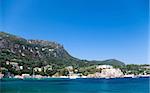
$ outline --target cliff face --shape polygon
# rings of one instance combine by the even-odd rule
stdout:
[[[58,64],[58,61],[66,60],[67,61],[76,59],[69,55],[69,54],[63,47],[63,46],[55,42],[46,41],[42,40],[27,40],[23,38],[12,35],[7,33],[1,32],[0,33],[0,57],[1,61],[11,61],[27,63],[47,64]],[[63,61],[62,64],[64,64]]]
[[[93,62],[93,63],[89,61],[81,60],[78,59],[73,57],[65,50],[63,46],[55,42],[46,41],[42,40],[27,40],[23,38],[13,35],[4,32],[0,32],[0,62],[10,61],[17,62],[23,64],[33,65],[37,66],[42,65],[53,64],[59,66],[67,66],[71,65],[76,66],[87,66],[93,64],[97,64],[100,62]]]
[[[21,38],[5,33],[1,32],[0,35],[0,49],[1,49],[0,51],[2,52],[6,51],[11,53],[13,54],[21,57],[21,56],[25,57],[29,56],[33,58],[39,58],[50,57],[61,58],[70,57],[70,56],[65,50],[62,45],[59,44],[55,42],[52,42],[40,40],[28,40]]]

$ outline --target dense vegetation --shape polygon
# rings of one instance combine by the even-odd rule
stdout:
[[[137,75],[142,74],[142,75],[146,74],[150,74],[150,65],[146,64],[141,65],[133,64],[128,64],[128,65],[121,67],[117,67],[120,68],[123,72],[125,74],[132,74]]]
[[[44,72],[44,71],[39,72],[35,72],[38,74],[47,75],[53,75],[59,72],[59,74],[65,75],[69,72],[64,68],[68,66],[72,66],[75,68],[73,69],[78,69],[78,72],[80,72],[86,75],[90,73],[92,73],[96,72],[96,70],[92,68],[96,65],[102,64],[111,65],[116,67],[120,67],[125,73],[126,69],[128,69],[130,68],[132,72],[132,69],[134,69],[129,67],[131,66],[125,66],[125,64],[124,63],[114,59],[111,59],[103,61],[95,61],[81,60],[77,58],[73,57],[65,50],[63,46],[55,42],[46,41],[42,40],[27,40],[23,38],[12,35],[4,32],[0,32],[0,66],[6,68],[8,73],[9,72],[10,72],[14,74],[19,74],[26,73],[33,74],[33,68],[37,67],[41,67],[42,68],[47,65],[51,65],[53,70]],[[23,66],[24,69],[22,70],[17,70],[11,65],[7,65],[6,62],[14,62],[18,63],[19,66]],[[6,70],[3,70],[3,72],[4,74]],[[137,68],[136,65],[135,68]]]

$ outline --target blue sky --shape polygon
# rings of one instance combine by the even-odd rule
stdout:
[[[110,59],[114,58],[122,61],[128,64],[134,63],[139,64],[148,63],[148,0],[0,0],[1,5],[0,9],[2,10],[0,13],[0,26],[1,24],[0,30],[23,37],[29,39],[40,39],[54,41],[63,44],[65,48],[69,53],[75,57],[83,59],[94,60],[101,60]]]

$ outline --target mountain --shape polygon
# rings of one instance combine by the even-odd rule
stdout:
[[[38,66],[52,65],[58,68],[63,68],[71,65],[77,68],[79,67],[83,67],[100,64],[106,64],[110,65],[119,66],[125,65],[123,62],[113,59],[102,61],[93,61],[81,60],[77,58],[73,57],[64,49],[63,45],[56,43],[58,42],[53,42],[42,40],[28,40],[21,37],[20,37],[3,32],[0,32],[0,60],[1,64],[2,64],[7,61],[13,62],[17,62],[17,63],[26,65],[34,67]]]
[[[109,60],[99,61],[91,61],[99,64],[107,65],[118,66],[122,66],[126,65],[122,62],[118,60],[114,59],[107,59]]]

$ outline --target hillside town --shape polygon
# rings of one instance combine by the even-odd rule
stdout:
[[[0,79],[5,78],[15,78],[19,79],[34,78],[40,79],[45,78],[68,78],[72,79],[81,78],[122,78],[129,77],[133,78],[138,77],[150,77],[150,73],[145,71],[144,73],[134,74],[133,73],[131,74],[123,73],[121,69],[119,68],[114,68],[113,66],[109,65],[97,65],[91,68],[96,70],[96,72],[91,74],[91,73],[84,75],[81,71],[80,73],[79,69],[76,69],[72,66],[68,66],[64,68],[64,72],[61,72],[64,74],[59,74],[61,73],[57,72],[52,75],[42,75],[41,73],[51,72],[53,71],[53,67],[50,65],[45,65],[47,66],[40,67],[36,67],[32,68],[28,67],[28,69],[32,69],[33,73],[32,74],[26,73],[18,74],[10,73],[7,68],[3,67],[0,67]],[[18,65],[18,63],[6,61],[6,65],[9,66],[10,66],[16,70],[16,71],[20,71],[24,69],[24,66],[22,65]],[[147,69],[148,72],[150,70],[150,66],[142,66],[142,68]],[[132,71],[127,71],[130,72]]]

